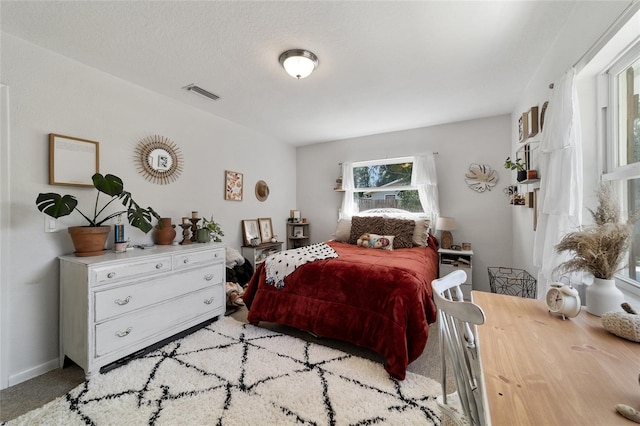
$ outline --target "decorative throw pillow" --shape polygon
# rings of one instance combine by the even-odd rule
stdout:
[[[395,236],[393,244],[393,249],[402,248],[409,248],[413,247],[413,238],[415,226],[415,222],[412,220],[399,219],[385,218],[382,235],[391,235]]]
[[[393,250],[393,246],[394,236],[390,235],[381,235],[369,233],[363,233],[357,240],[357,245],[364,248],[368,248],[389,250]]]
[[[341,242],[349,242],[350,237],[351,225],[351,220],[341,219],[338,222],[336,229],[334,233],[334,240]]]
[[[414,246],[427,246],[429,237],[430,221],[429,219],[416,219],[415,222],[415,227],[413,235],[413,242]]]
[[[383,235],[390,235],[387,233],[383,232],[384,222],[385,218],[376,216],[353,216],[351,222],[351,226],[349,242],[351,244],[356,244],[359,237],[365,233],[371,233]]]

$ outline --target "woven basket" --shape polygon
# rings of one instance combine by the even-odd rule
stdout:
[[[640,315],[631,314],[619,312],[608,312],[601,316],[601,323],[606,330],[622,338],[636,342],[640,342]]]

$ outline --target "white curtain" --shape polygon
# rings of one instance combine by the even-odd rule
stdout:
[[[342,186],[344,190],[344,195],[339,217],[339,219],[345,219],[350,220],[353,215],[357,213],[357,205],[354,200],[354,184],[352,167],[353,169],[353,162],[348,161],[342,163]]]
[[[538,267],[538,298],[544,297],[551,281],[560,279],[552,275],[554,268],[567,259],[568,253],[559,254],[555,252],[555,246],[566,233],[577,229],[582,225],[583,191],[582,140],[577,93],[575,85],[575,68],[571,68],[554,87],[548,105],[539,152],[539,163],[541,182],[538,200],[538,221],[534,244],[534,266]]]
[[[416,156],[414,161],[412,181],[417,185],[419,197],[422,206],[425,213],[429,214],[431,221],[432,229],[434,229],[436,219],[439,215],[439,199],[437,183],[437,177],[435,161],[433,152],[427,154]]]

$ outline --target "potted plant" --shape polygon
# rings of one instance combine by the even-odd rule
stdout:
[[[588,209],[591,214],[594,223],[589,226],[584,226],[578,231],[567,233],[555,247],[556,252],[561,253],[567,251],[572,253],[573,257],[557,266],[553,271],[557,273],[569,273],[579,271],[584,271],[593,275],[594,281],[586,291],[586,306],[589,313],[600,316],[609,311],[621,311],[620,306],[624,298],[623,294],[615,285],[614,274],[623,268],[622,264],[627,252],[634,227],[638,217],[635,212],[625,221],[621,221],[620,216],[619,205],[610,186],[602,183],[597,190],[598,206],[596,210]]]
[[[203,223],[202,227],[198,231],[198,236],[197,240],[200,242],[207,242],[209,241],[220,242],[222,241],[221,237],[225,235],[219,224],[214,221],[212,216],[210,221],[203,217]],[[203,235],[201,236],[201,230]]]
[[[109,174],[104,175],[97,173],[92,176],[93,185],[98,191],[92,213],[85,213],[77,207],[78,202],[75,196],[69,195],[62,195],[55,193],[40,193],[36,200],[37,209],[53,218],[57,218],[69,215],[76,210],[89,224],[85,226],[68,227],[76,252],[76,256],[93,256],[105,253],[104,246],[110,230],[110,226],[102,225],[108,220],[125,213],[130,224],[147,234],[153,227],[151,221],[153,216],[159,221],[160,217],[151,207],[141,208],[133,199],[131,193],[124,190],[123,182],[119,177]],[[104,213],[106,208],[118,198],[127,209],[108,214]],[[104,194],[110,198],[103,206],[99,207],[100,194]]]
[[[512,170],[517,170],[517,181],[520,182],[527,179],[527,174],[526,167],[522,160],[523,159],[518,158],[514,161],[511,160],[509,156],[505,161],[504,168]]]

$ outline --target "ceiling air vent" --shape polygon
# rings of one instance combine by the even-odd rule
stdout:
[[[219,99],[220,99],[220,97],[194,84],[191,84],[184,87],[183,88],[183,89],[197,93],[200,95],[215,101]]]

